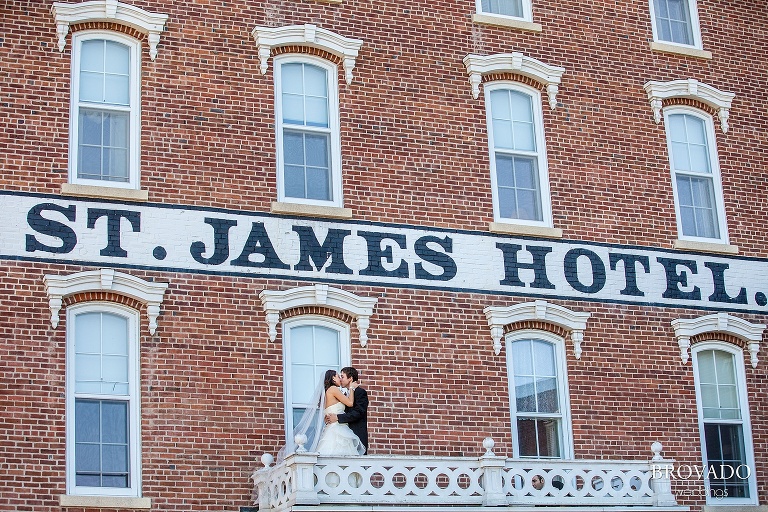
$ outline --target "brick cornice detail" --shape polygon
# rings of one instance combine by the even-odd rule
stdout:
[[[552,323],[541,321],[523,321],[510,324],[504,325],[504,334],[509,334],[507,333],[523,330],[534,330],[548,332],[556,335],[562,338],[566,338],[568,333],[567,329]]]
[[[138,300],[134,298],[112,292],[99,291],[87,292],[79,293],[63,298],[61,306],[66,307],[78,303],[99,301],[117,303],[141,311],[144,309],[144,305]]]
[[[311,315],[322,316],[336,319],[348,324],[352,324],[353,317],[345,312],[327,307],[319,306],[303,306],[286,310],[280,313],[280,321],[295,317]]]

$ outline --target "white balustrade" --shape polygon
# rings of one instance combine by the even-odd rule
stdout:
[[[274,467],[270,456],[262,457],[265,467],[253,474],[260,511],[284,512],[296,505],[434,505],[456,505],[471,507],[550,505],[552,506],[651,507],[657,511],[687,510],[677,504],[662,471],[654,471],[654,467],[672,468],[673,461],[661,458],[661,444],[653,443],[654,458],[647,461],[506,459],[492,454],[493,441],[487,438],[483,444],[487,451],[480,457],[447,457],[384,455],[329,457],[306,452],[293,453]]]

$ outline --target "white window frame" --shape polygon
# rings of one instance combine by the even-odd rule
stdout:
[[[669,158],[678,233],[678,239],[698,242],[719,243],[728,244],[729,240],[723,194],[721,175],[713,120],[711,116],[695,108],[684,106],[670,106],[664,108],[665,131],[667,142],[667,150]],[[711,170],[711,177],[713,185],[719,238],[712,238],[684,235],[676,177],[677,173],[674,165],[669,117],[676,114],[690,115],[698,118],[704,122],[707,139]],[[701,174],[683,173],[687,175],[705,176]]]
[[[138,40],[112,31],[92,30],[74,32],[72,41],[70,111],[69,162],[69,183],[73,184],[128,189],[140,189],[140,140],[141,124],[140,120],[141,44]],[[127,108],[111,106],[97,108],[114,111],[129,112],[128,182],[122,182],[82,178],[78,177],[79,111],[81,105],[79,99],[81,46],[83,42],[90,40],[104,40],[116,42],[128,46],[130,53],[130,86],[129,90],[130,104]]]
[[[139,312],[131,308],[113,303],[101,302],[86,302],[67,307],[66,382],[66,487],[68,495],[89,496],[110,496],[141,497],[141,429],[140,415]],[[129,395],[128,399],[129,429],[128,435],[129,449],[129,488],[94,487],[76,486],[75,465],[75,398],[92,398],[96,400],[110,400],[114,398],[109,395],[75,394],[75,316],[83,313],[106,313],[120,316],[128,320],[129,352],[128,357]],[[114,397],[121,401],[126,401],[125,396]]]
[[[573,458],[573,438],[567,369],[565,358],[565,339],[548,332],[530,329],[509,332],[505,337],[507,380],[509,391],[509,404],[513,451],[513,458],[530,458],[539,460],[539,457],[521,456],[519,446],[519,437],[517,425],[516,398],[513,368],[511,357],[512,352],[510,346],[513,342],[532,339],[552,344],[554,348],[555,361],[559,382],[558,397],[561,410],[561,444],[562,450],[561,457],[553,460],[565,460]],[[530,413],[523,413],[522,416],[529,417]],[[549,456],[540,460],[550,460]],[[548,415],[545,417],[552,417],[555,415]]]
[[[495,221],[501,223],[542,227],[553,227],[551,202],[546,149],[546,139],[544,133],[543,113],[541,93],[538,89],[513,81],[497,81],[483,85],[486,109],[486,118],[491,176],[492,197]],[[533,108],[535,139],[537,148],[536,155],[538,171],[542,217],[541,221],[500,217],[501,206],[498,190],[491,99],[491,93],[497,90],[510,90],[520,92],[531,97]]]
[[[476,0],[476,10],[477,14],[505,19],[524,20],[522,21],[532,22],[532,0],[521,0],[523,16],[519,17],[484,11],[482,8],[482,0]]]
[[[739,393],[739,405],[742,417],[740,421],[728,420],[717,420],[718,423],[726,423],[741,424],[743,429],[744,447],[746,462],[751,471],[749,482],[750,498],[731,498],[725,497],[719,498],[711,496],[709,490],[709,481],[705,478],[704,484],[707,492],[706,505],[757,505],[758,503],[753,442],[749,409],[743,350],[729,343],[718,341],[699,342],[692,347],[694,376],[702,461],[705,472],[707,467],[706,444],[704,429],[705,421],[703,415],[703,409],[700,391],[700,382],[698,360],[698,352],[710,350],[716,350],[725,352],[734,356],[736,376],[736,382]]]
[[[687,0],[691,26],[691,30],[693,42],[689,45],[660,39],[655,12],[654,0],[649,0],[649,7],[651,19],[653,38],[654,42],[681,48],[692,48],[702,50],[703,48],[698,14],[697,5],[697,0]]]
[[[322,206],[343,207],[343,191],[342,180],[339,104],[338,69],[336,65],[324,59],[298,54],[287,54],[274,57],[275,101],[275,115],[277,166],[277,189],[279,202],[295,203]],[[284,172],[282,102],[282,64],[301,63],[320,67],[327,72],[327,84],[329,99],[329,129],[302,127],[302,131],[313,131],[330,134],[330,160],[331,188],[332,200],[324,200],[290,197],[285,196]]]
[[[344,322],[328,317],[317,315],[303,315],[289,318],[282,322],[284,365],[283,369],[285,429],[286,440],[290,440],[293,433],[293,414],[291,369],[292,365],[291,356],[291,332],[292,328],[303,326],[318,326],[334,330],[339,333],[339,348],[340,364],[339,368],[330,368],[338,371],[342,368],[350,365],[351,357],[350,326]]]

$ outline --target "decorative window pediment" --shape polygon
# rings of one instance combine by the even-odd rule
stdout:
[[[543,300],[518,304],[511,306],[490,306],[483,309],[487,319],[493,340],[493,346],[495,354],[499,355],[501,348],[501,340],[504,334],[504,326],[523,321],[541,321],[553,324],[570,331],[574,347],[574,355],[579,360],[582,352],[581,345],[587,321],[591,315],[588,313],[576,312],[561,306],[549,303]]]
[[[692,99],[707,105],[717,111],[723,133],[727,133],[729,127],[728,120],[731,103],[736,94],[718,90],[714,87],[701,82],[695,79],[681,79],[667,82],[648,81],[644,86],[654,114],[654,119],[657,124],[661,122],[663,104],[664,100],[673,98]]]
[[[147,281],[137,277],[110,269],[102,269],[71,274],[66,276],[52,275],[45,275],[44,280],[46,291],[49,297],[49,305],[51,312],[51,323],[54,330],[59,324],[59,314],[62,304],[62,299],[75,294],[87,292],[108,291],[134,298],[146,304],[149,321],[149,328],[150,334],[154,334],[157,327],[157,322],[167,283],[158,283]]]
[[[467,55],[463,60],[469,74],[469,79],[472,86],[472,94],[475,99],[479,98],[480,89],[479,87],[483,77],[490,74],[509,73],[519,74],[535,80],[545,86],[548,95],[550,108],[554,110],[557,105],[556,97],[561,78],[566,69],[561,67],[551,66],[531,57],[526,56],[519,52],[507,54],[496,54],[483,56],[471,54]]]
[[[117,23],[134,28],[147,36],[150,58],[154,61],[157,54],[157,46],[159,42],[161,33],[164,29],[168,15],[152,13],[137,7],[114,0],[93,0],[74,4],[69,4],[57,2],[53,4],[52,10],[57,27],[58,43],[59,51],[63,52],[66,45],[66,39],[70,25],[86,22],[108,22]]]
[[[316,284],[312,286],[299,287],[281,291],[263,290],[259,295],[266,313],[270,340],[275,341],[277,334],[276,328],[280,318],[280,313],[293,308],[309,306],[322,306],[341,311],[354,317],[359,331],[359,340],[362,347],[366,346],[368,339],[367,332],[370,317],[377,302],[377,298],[362,297],[347,291],[321,284]]]
[[[673,326],[680,350],[681,359],[683,364],[687,363],[689,359],[690,338],[694,336],[706,333],[724,333],[735,337],[746,343],[751,356],[751,364],[754,369],[758,363],[759,344],[762,338],[763,332],[766,328],[766,324],[754,324],[740,318],[722,312],[690,319],[678,319],[671,321]]]
[[[252,31],[252,35],[256,41],[260,60],[260,70],[262,74],[266,74],[268,67],[268,62],[272,48],[294,45],[305,46],[324,50],[338,57],[342,60],[345,73],[345,80],[347,84],[351,84],[353,77],[353,71],[358,53],[364,41],[356,39],[347,38],[329,30],[311,24],[277,27],[257,27]]]

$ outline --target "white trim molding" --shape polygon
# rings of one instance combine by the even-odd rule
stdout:
[[[63,298],[79,293],[101,291],[108,291],[134,298],[146,304],[150,334],[154,334],[157,327],[157,320],[168,284],[146,281],[137,277],[110,269],[97,270],[81,272],[64,276],[46,274],[43,279],[49,299],[49,306],[51,313],[50,319],[53,329],[57,328],[59,321],[59,315]]]
[[[721,129],[726,134],[729,128],[728,120],[731,104],[736,94],[719,90],[714,87],[691,78],[665,82],[649,81],[643,86],[646,92],[654,114],[654,120],[658,125],[661,121],[663,104],[663,100],[673,98],[695,99],[711,107],[717,111]]]
[[[533,302],[522,303],[510,306],[489,306],[483,309],[490,328],[493,341],[493,348],[496,355],[500,354],[501,346],[501,340],[504,335],[504,326],[523,321],[541,321],[554,324],[570,331],[571,339],[573,343],[575,357],[579,360],[582,352],[581,345],[583,338],[583,333],[586,328],[587,321],[591,315],[590,313],[576,312],[564,307],[540,299]]]
[[[748,349],[750,353],[750,360],[752,367],[756,368],[758,361],[759,344],[762,339],[763,332],[766,328],[766,324],[754,324],[726,313],[722,312],[690,319],[674,319],[672,323],[678,343],[682,364],[686,364],[689,360],[690,338],[696,335],[711,332],[723,333],[734,336],[748,344]]]
[[[377,302],[377,298],[362,297],[350,292],[329,286],[325,284],[316,284],[312,286],[298,287],[282,291],[263,290],[259,295],[265,311],[269,328],[269,339],[274,342],[277,336],[277,326],[281,312],[292,308],[308,306],[325,306],[348,314],[354,317],[359,331],[359,339],[361,346],[365,347],[368,340],[367,331],[370,324],[370,317]]]
[[[266,74],[268,67],[268,62],[272,48],[291,45],[307,46],[324,50],[342,59],[345,73],[345,80],[348,85],[352,83],[355,62],[363,41],[358,39],[347,38],[329,30],[311,24],[277,27],[265,27],[257,26],[251,33],[256,41],[260,62],[260,74]]]
[[[160,35],[164,30],[168,15],[149,12],[137,7],[114,0],[92,0],[75,4],[69,4],[58,2],[54,3],[51,10],[54,16],[57,29],[59,51],[63,52],[66,45],[66,39],[70,25],[86,22],[110,22],[117,23],[131,27],[146,35],[148,40],[150,57],[153,62],[158,54],[157,47],[160,40]]]
[[[480,84],[484,76],[497,73],[513,73],[522,75],[532,79],[546,86],[550,107],[553,111],[557,105],[557,93],[565,68],[548,65],[534,58],[525,55],[519,52],[515,52],[507,54],[495,54],[482,56],[473,54],[467,55],[463,60],[467,70],[472,88],[473,98],[478,99],[480,92]]]

